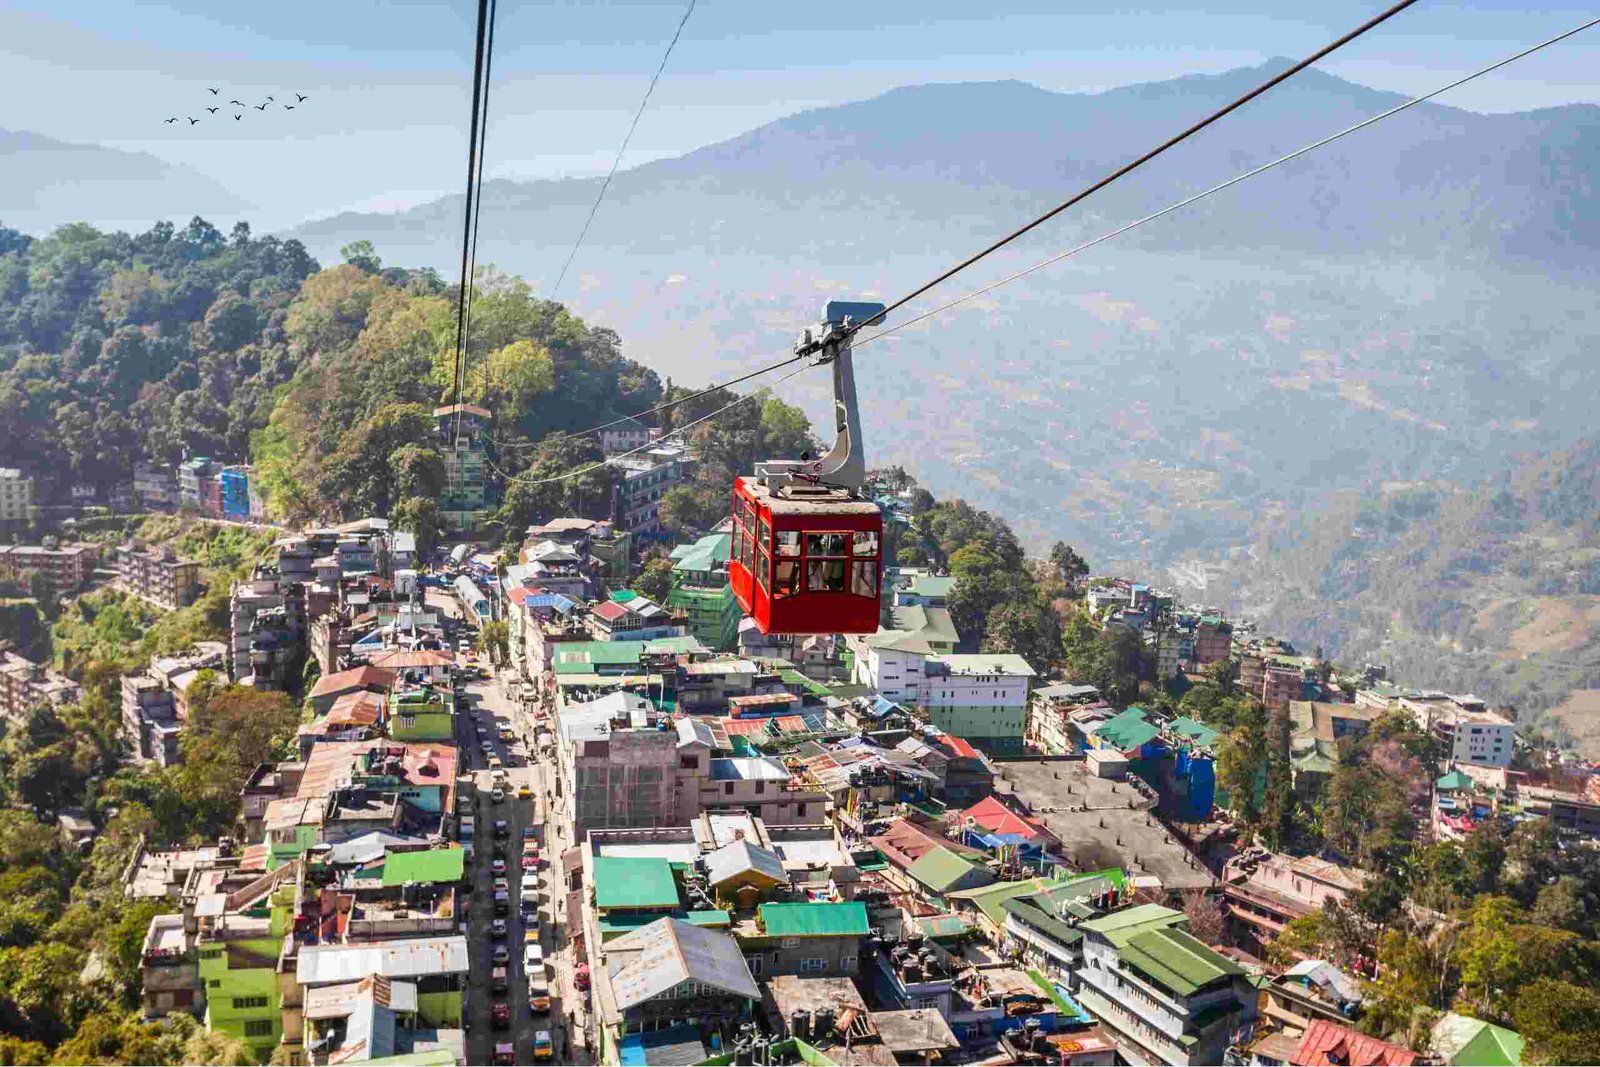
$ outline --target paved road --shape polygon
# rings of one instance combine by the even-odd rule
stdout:
[[[496,719],[510,721],[516,734],[527,733],[518,706],[505,695],[498,679],[468,683],[464,713],[458,716],[458,744],[476,782],[473,884],[468,935],[471,970],[468,981],[468,1063],[487,1064],[495,1043],[509,1040],[514,1044],[518,1063],[531,1063],[534,1031],[551,1031],[556,1063],[588,1063],[587,1057],[566,1047],[564,1013],[570,1003],[571,968],[560,954],[565,942],[560,923],[564,895],[559,885],[559,848],[564,845],[548,836],[549,821],[543,798],[549,768],[536,762],[530,765],[520,736],[508,743],[499,740]],[[525,931],[531,928],[533,919],[523,920],[519,902],[525,878],[539,886],[538,936],[552,975],[550,1013],[535,1016],[529,1008],[527,976],[522,964]],[[503,819],[509,823],[505,857],[511,905],[505,940],[492,938],[494,822]],[[493,994],[490,987],[494,948],[503,945],[509,950],[511,979],[508,994]],[[512,789],[504,802],[494,803],[491,797],[493,782],[486,752],[498,756],[505,764]],[[524,832],[530,826],[541,846],[542,860],[536,871],[524,873],[519,866]],[[497,1031],[490,1024],[490,1004],[501,999],[511,1006],[511,1027]],[[526,783],[532,799],[520,799],[515,792]]]

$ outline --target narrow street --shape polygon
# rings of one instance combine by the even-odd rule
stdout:
[[[497,1043],[512,1042],[516,1064],[534,1063],[534,1033],[547,1029],[552,1038],[554,1064],[587,1064],[591,1061],[580,1037],[578,1047],[570,1047],[566,1012],[582,1010],[582,999],[575,989],[565,924],[566,894],[560,878],[560,854],[570,846],[564,814],[551,821],[544,797],[547,785],[554,791],[554,770],[529,749],[538,732],[496,677],[467,682],[456,720],[461,776],[472,776],[474,799],[461,813],[473,816],[472,862],[466,873],[472,887],[468,902],[467,938],[471,966],[466,997],[466,1047],[468,1063],[488,1064]],[[529,1005],[529,975],[524,965],[525,932],[533,929],[545,956],[550,998],[550,1013],[534,1014]],[[491,756],[502,760],[509,785],[504,801],[493,801],[494,773],[488,768]],[[509,988],[501,995],[492,991],[496,950],[505,949]],[[526,830],[540,846],[539,864],[525,873],[520,866]],[[495,879],[505,877],[510,904],[504,917],[494,914]],[[494,873],[497,840],[493,825],[501,819],[508,823],[503,843],[504,874]],[[491,1022],[491,1005],[502,1000],[510,1007],[510,1026],[496,1029]],[[539,889],[537,911],[525,914],[520,906],[522,888],[531,884]],[[429,605],[455,619],[460,616],[452,600],[429,595]],[[496,720],[511,724],[512,740],[500,739]],[[505,938],[491,935],[495,918],[505,919]],[[459,630],[472,639],[470,627]],[[524,786],[530,796],[518,796]]]

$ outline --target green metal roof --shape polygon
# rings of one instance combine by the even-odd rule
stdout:
[[[953,888],[973,888],[993,881],[993,875],[946,848],[938,847],[926,853],[907,868],[907,872],[911,877],[936,893],[942,893]]]
[[[1132,965],[1164,986],[1183,996],[1191,995],[1221,978],[1245,973],[1241,967],[1222,956],[1186,932],[1175,928],[1143,930],[1132,936],[1121,950],[1122,963]]]
[[[1193,741],[1200,746],[1209,748],[1215,746],[1221,735],[1220,731],[1188,717],[1179,717],[1170,724],[1171,731],[1177,736]]]
[[[908,591],[915,595],[926,597],[948,597],[956,579],[952,576],[941,576],[923,575],[913,579],[909,587]]]
[[[1045,894],[1032,894],[1005,900],[1001,905],[1002,911],[1021,922],[1042,932],[1063,945],[1071,945],[1081,940],[1083,935],[1081,930],[1066,923],[1041,904],[1041,898]]]
[[[675,654],[707,651],[699,639],[690,634],[681,636],[658,638],[644,643],[643,651],[647,654]]]
[[[836,903],[819,902],[815,903],[765,903],[758,906],[758,918],[767,936],[795,937],[812,936],[866,936],[870,930],[865,905],[859,902]]]
[[[640,594],[633,590],[629,589],[622,589],[611,593],[610,600],[619,603],[627,603],[638,598]]]
[[[1104,723],[1095,730],[1096,737],[1104,744],[1119,751],[1129,751],[1140,747],[1157,737],[1159,729],[1148,721],[1142,708],[1133,706]]]
[[[1062,880],[1040,877],[1011,882],[1004,882],[976,889],[953,891],[947,895],[953,898],[971,900],[996,927],[1003,926],[1005,915],[1003,908],[1004,902],[1016,897],[1033,893],[1062,884]]]
[[[596,856],[594,860],[593,876],[596,908],[604,909],[649,908],[674,908],[680,904],[679,891],[670,862],[664,858]]]
[[[915,920],[923,935],[936,940],[961,937],[971,931],[971,927],[961,916],[952,914],[919,917]]]
[[[645,643],[640,641],[594,641],[562,643],[556,647],[553,662],[554,673],[590,673],[596,666],[618,666],[635,665],[639,662]]]
[[[1451,1013],[1442,1021],[1456,1036],[1467,1038],[1454,1053],[1444,1057],[1444,1062],[1454,1065],[1472,1065],[1476,1067],[1512,1067],[1522,1063],[1525,1040],[1518,1032],[1483,1021]]]
[[[1154,904],[1143,904],[1117,911],[1081,924],[1083,930],[1103,935],[1121,950],[1132,938],[1143,932],[1170,927],[1186,921],[1182,912]]]
[[[1436,783],[1436,789],[1440,791],[1452,791],[1467,790],[1473,788],[1474,783],[1472,779],[1459,769],[1455,769],[1439,778]]]
[[[383,866],[382,884],[387,887],[403,885],[409,882],[424,883],[458,882],[464,874],[464,850],[458,847],[414,851],[388,853]]]

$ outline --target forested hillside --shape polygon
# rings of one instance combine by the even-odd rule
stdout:
[[[1600,741],[1600,707],[1588,709],[1587,692],[1600,689],[1600,439],[1589,438],[1560,453],[1527,459],[1478,489],[1464,490],[1433,484],[1394,486],[1376,493],[1341,495],[1327,511],[1274,522],[1255,549],[1259,560],[1241,580],[1240,605],[1252,605],[1268,628],[1305,644],[1321,644],[1344,662],[1383,661],[1407,684],[1440,686],[1514,704],[1527,720],[1559,707],[1567,729],[1591,742]]]

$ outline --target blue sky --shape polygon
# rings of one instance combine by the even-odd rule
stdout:
[[[475,4],[356,0],[287,0],[257,4],[172,0],[162,4],[11,0],[0,13],[0,126],[142,151],[194,166],[260,206],[260,223],[270,228],[341,208],[399,208],[460,186]],[[871,3],[702,0],[686,30],[623,165],[680,153],[805,108],[856,99],[917,82],[1020,78],[1060,91],[1083,91],[1254,64],[1272,56],[1306,53],[1379,9],[1382,0],[1285,4],[1278,0],[1218,0],[1204,5],[1094,4],[1005,0],[985,6],[932,0]],[[604,171],[683,9],[675,2],[578,3],[501,1],[488,159],[490,176],[544,177]],[[1468,5],[1423,1],[1324,64],[1334,74],[1383,89],[1418,92],[1593,16],[1573,2],[1515,6],[1496,0]],[[1600,98],[1600,29],[1442,100],[1478,110],[1513,110]],[[250,102],[300,91],[311,95],[296,111],[247,112],[245,120],[162,125],[168,115],[204,114],[206,84]]]

